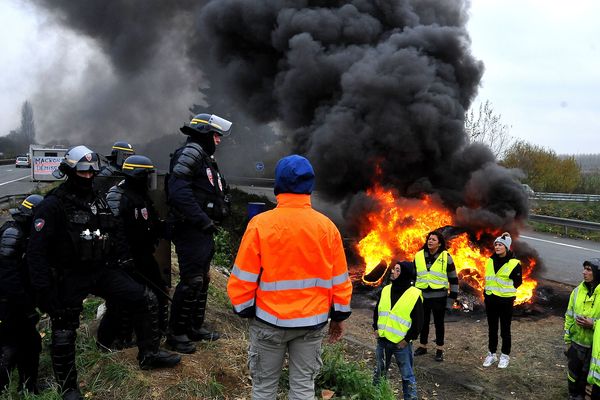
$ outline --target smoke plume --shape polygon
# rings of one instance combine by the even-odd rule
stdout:
[[[244,125],[245,146],[232,146],[235,154],[220,152],[220,162],[243,159],[244,154],[260,157],[256,149],[264,149],[265,137],[253,143],[251,123],[278,125],[278,148],[307,155],[316,169],[319,192],[332,202],[344,204],[345,215],[351,226],[358,216],[352,210],[364,209],[368,202],[365,191],[377,181],[406,197],[417,197],[426,192],[438,196],[455,212],[457,221],[465,228],[477,229],[483,225],[498,231],[515,231],[527,213],[527,200],[518,183],[518,174],[498,166],[493,155],[485,146],[469,144],[464,129],[464,114],[476,95],[484,65],[471,54],[467,25],[469,1],[409,0],[364,0],[342,1],[308,0],[214,0],[206,3],[189,0],[172,1],[71,1],[31,0],[51,11],[62,23],[95,40],[110,60],[116,77],[109,88],[99,83],[89,84],[100,93],[88,102],[76,97],[73,101],[82,118],[74,125],[93,136],[105,129],[83,127],[97,115],[84,110],[95,110],[105,121],[112,118],[111,131],[126,127],[127,134],[160,136],[174,131],[181,122],[182,104],[183,80],[194,80],[193,88],[211,88],[204,104],[201,99],[189,102],[214,106],[210,111],[230,118],[249,119]],[[123,120],[133,113],[134,126]],[[178,116],[172,105],[180,109]]]
[[[527,201],[517,182],[518,175],[497,165],[493,154],[485,146],[468,144],[464,128],[464,114],[474,98],[483,72],[483,63],[475,59],[470,50],[470,39],[465,27],[469,3],[465,1],[388,1],[366,0],[345,1],[269,0],[258,3],[239,0],[219,0],[208,3],[201,12],[197,48],[210,49],[210,56],[196,59],[205,68],[222,71],[214,78],[224,80],[232,101],[262,122],[280,121],[292,138],[293,150],[308,156],[317,170],[318,188],[328,199],[346,204],[347,217],[356,217],[351,211],[364,206],[364,191],[378,181],[408,197],[429,193],[439,195],[446,205],[456,211],[457,219],[462,226],[475,229],[484,225],[488,228],[514,231],[527,212]]]

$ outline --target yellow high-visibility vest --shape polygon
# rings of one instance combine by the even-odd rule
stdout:
[[[391,304],[391,283],[383,288],[378,308],[378,317],[377,324],[379,336],[387,339],[393,343],[398,343],[403,340],[412,324],[412,320],[410,315],[418,299],[422,297],[421,290],[415,287],[408,288],[402,295],[393,307]]]
[[[486,264],[485,285],[485,294],[492,294],[501,297],[516,297],[516,289],[513,280],[509,278],[510,275],[514,269],[519,263],[519,260],[514,258],[509,260],[496,272],[494,270],[494,264],[492,258],[488,259]]]
[[[437,289],[449,288],[447,273],[448,252],[443,250],[428,270],[426,264],[424,250],[421,250],[415,254],[415,260],[416,270],[417,276],[415,286],[420,289],[424,289],[428,288]]]

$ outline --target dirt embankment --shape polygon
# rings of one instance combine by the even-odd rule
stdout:
[[[499,399],[555,399],[566,398],[566,362],[562,338],[564,309],[567,303],[571,287],[542,281],[540,285],[550,288],[553,293],[551,301],[528,315],[515,315],[512,329],[513,339],[510,366],[503,371],[495,366],[483,368],[482,363],[487,351],[487,321],[483,312],[459,313],[446,318],[446,350],[444,362],[434,362],[432,350],[426,355],[414,359],[420,398],[425,400],[438,399]],[[214,287],[209,298],[208,323],[223,333],[223,338],[216,342],[199,344],[196,354],[183,356],[182,364],[174,369],[146,373],[156,391],[155,398],[168,395],[159,388],[171,386],[176,382],[195,380],[201,382],[213,381],[221,385],[224,396],[214,397],[229,399],[250,399],[251,385],[246,365],[247,355],[247,323],[232,314],[228,306],[225,290],[227,277],[213,270],[211,283]],[[363,362],[370,367],[374,365],[375,340],[372,329],[372,309],[368,300],[358,299],[351,317],[346,323],[346,335],[344,341],[347,351],[347,357]],[[397,392],[397,397],[401,398],[401,382],[396,365],[390,371],[389,378]],[[124,353],[124,357],[134,359],[136,353],[132,350]],[[432,326],[429,343],[433,342],[434,331]]]
[[[566,365],[567,361],[564,355],[563,331],[564,313],[572,287],[551,282],[539,282],[546,297],[543,305],[537,305],[526,313],[521,310],[516,310],[512,325],[512,348],[509,368],[502,370],[494,366],[485,369],[482,364],[487,351],[488,331],[486,316],[482,310],[471,313],[458,312],[446,318],[445,362],[435,362],[432,344],[435,336],[435,328],[431,326],[429,339],[430,352],[414,359],[420,398],[424,400],[430,399],[499,399],[559,399],[567,397]],[[372,331],[372,308],[354,308],[353,313],[347,324],[346,341],[353,350],[347,353],[357,358],[368,360],[368,365],[374,365],[375,340]],[[390,371],[389,378],[397,389],[401,388],[401,379],[395,364]]]

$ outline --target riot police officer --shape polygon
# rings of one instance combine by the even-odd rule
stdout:
[[[126,266],[126,270],[134,280],[146,286],[153,291],[158,300],[159,320],[159,328],[161,335],[166,333],[168,321],[168,288],[162,277],[153,253],[160,237],[164,237],[164,224],[160,220],[148,193],[150,176],[155,171],[152,161],[147,157],[140,155],[134,155],[127,158],[123,164],[122,169],[125,179],[108,191],[106,198],[111,210],[117,219],[116,231],[117,242],[126,258],[121,264]],[[131,336],[130,316],[120,305],[108,304],[107,311],[102,320],[98,330],[98,342],[106,347],[117,347],[125,345]]]
[[[99,171],[98,155],[85,146],[77,146],[68,150],[60,164],[57,175],[67,175],[67,180],[49,193],[36,209],[27,252],[31,283],[39,297],[39,308],[50,315],[52,328],[51,347],[51,358],[56,379],[63,392],[63,399],[82,399],[78,388],[75,364],[75,341],[83,300],[90,293],[112,300],[126,308],[135,316],[133,322],[139,350],[138,359],[141,369],[149,369],[173,366],[180,362],[180,357],[159,349],[159,340],[156,298],[153,293],[127,275],[122,269],[110,268],[107,262],[113,248],[115,219],[105,200],[98,196],[93,189],[93,176]],[[116,259],[123,260],[117,252]]]
[[[173,239],[178,257],[180,273],[180,281],[176,288],[173,299],[167,344],[170,348],[183,353],[192,353],[196,350],[193,341],[218,339],[218,333],[203,329],[209,280],[210,262],[215,251],[213,235],[216,231],[215,225],[226,217],[228,210],[225,200],[223,181],[214,160],[210,158],[214,153],[221,136],[229,133],[232,123],[216,115],[198,114],[186,125],[179,130],[189,136],[184,146],[176,150],[171,159],[168,183],[168,200],[170,208],[170,218],[173,222]]]
[[[122,180],[124,176],[122,173],[122,166],[126,158],[132,155],[135,155],[135,151],[132,145],[125,141],[117,141],[112,145],[111,154],[105,158],[108,160],[108,164],[102,165],[100,171],[94,180],[94,187],[101,195],[105,195],[110,188]]]
[[[31,393],[37,393],[37,382],[39,359],[41,348],[41,339],[36,327],[39,317],[35,307],[34,297],[30,285],[24,255],[32,221],[33,210],[43,199],[41,195],[34,194],[29,196],[15,209],[11,210],[13,221],[6,222],[0,229],[0,393],[4,390],[9,383],[11,370],[16,366],[19,373],[19,388],[24,388]]]

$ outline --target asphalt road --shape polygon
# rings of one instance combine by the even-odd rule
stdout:
[[[521,232],[520,240],[522,240],[538,251],[541,259],[545,267],[540,272],[539,276],[542,278],[574,285],[579,284],[582,280],[582,265],[583,261],[593,258],[600,258],[600,243],[591,241],[561,238],[548,234],[530,231]]]
[[[13,165],[0,165],[0,198],[7,195],[28,193],[36,187],[37,183],[31,182],[31,168],[17,168]]]

